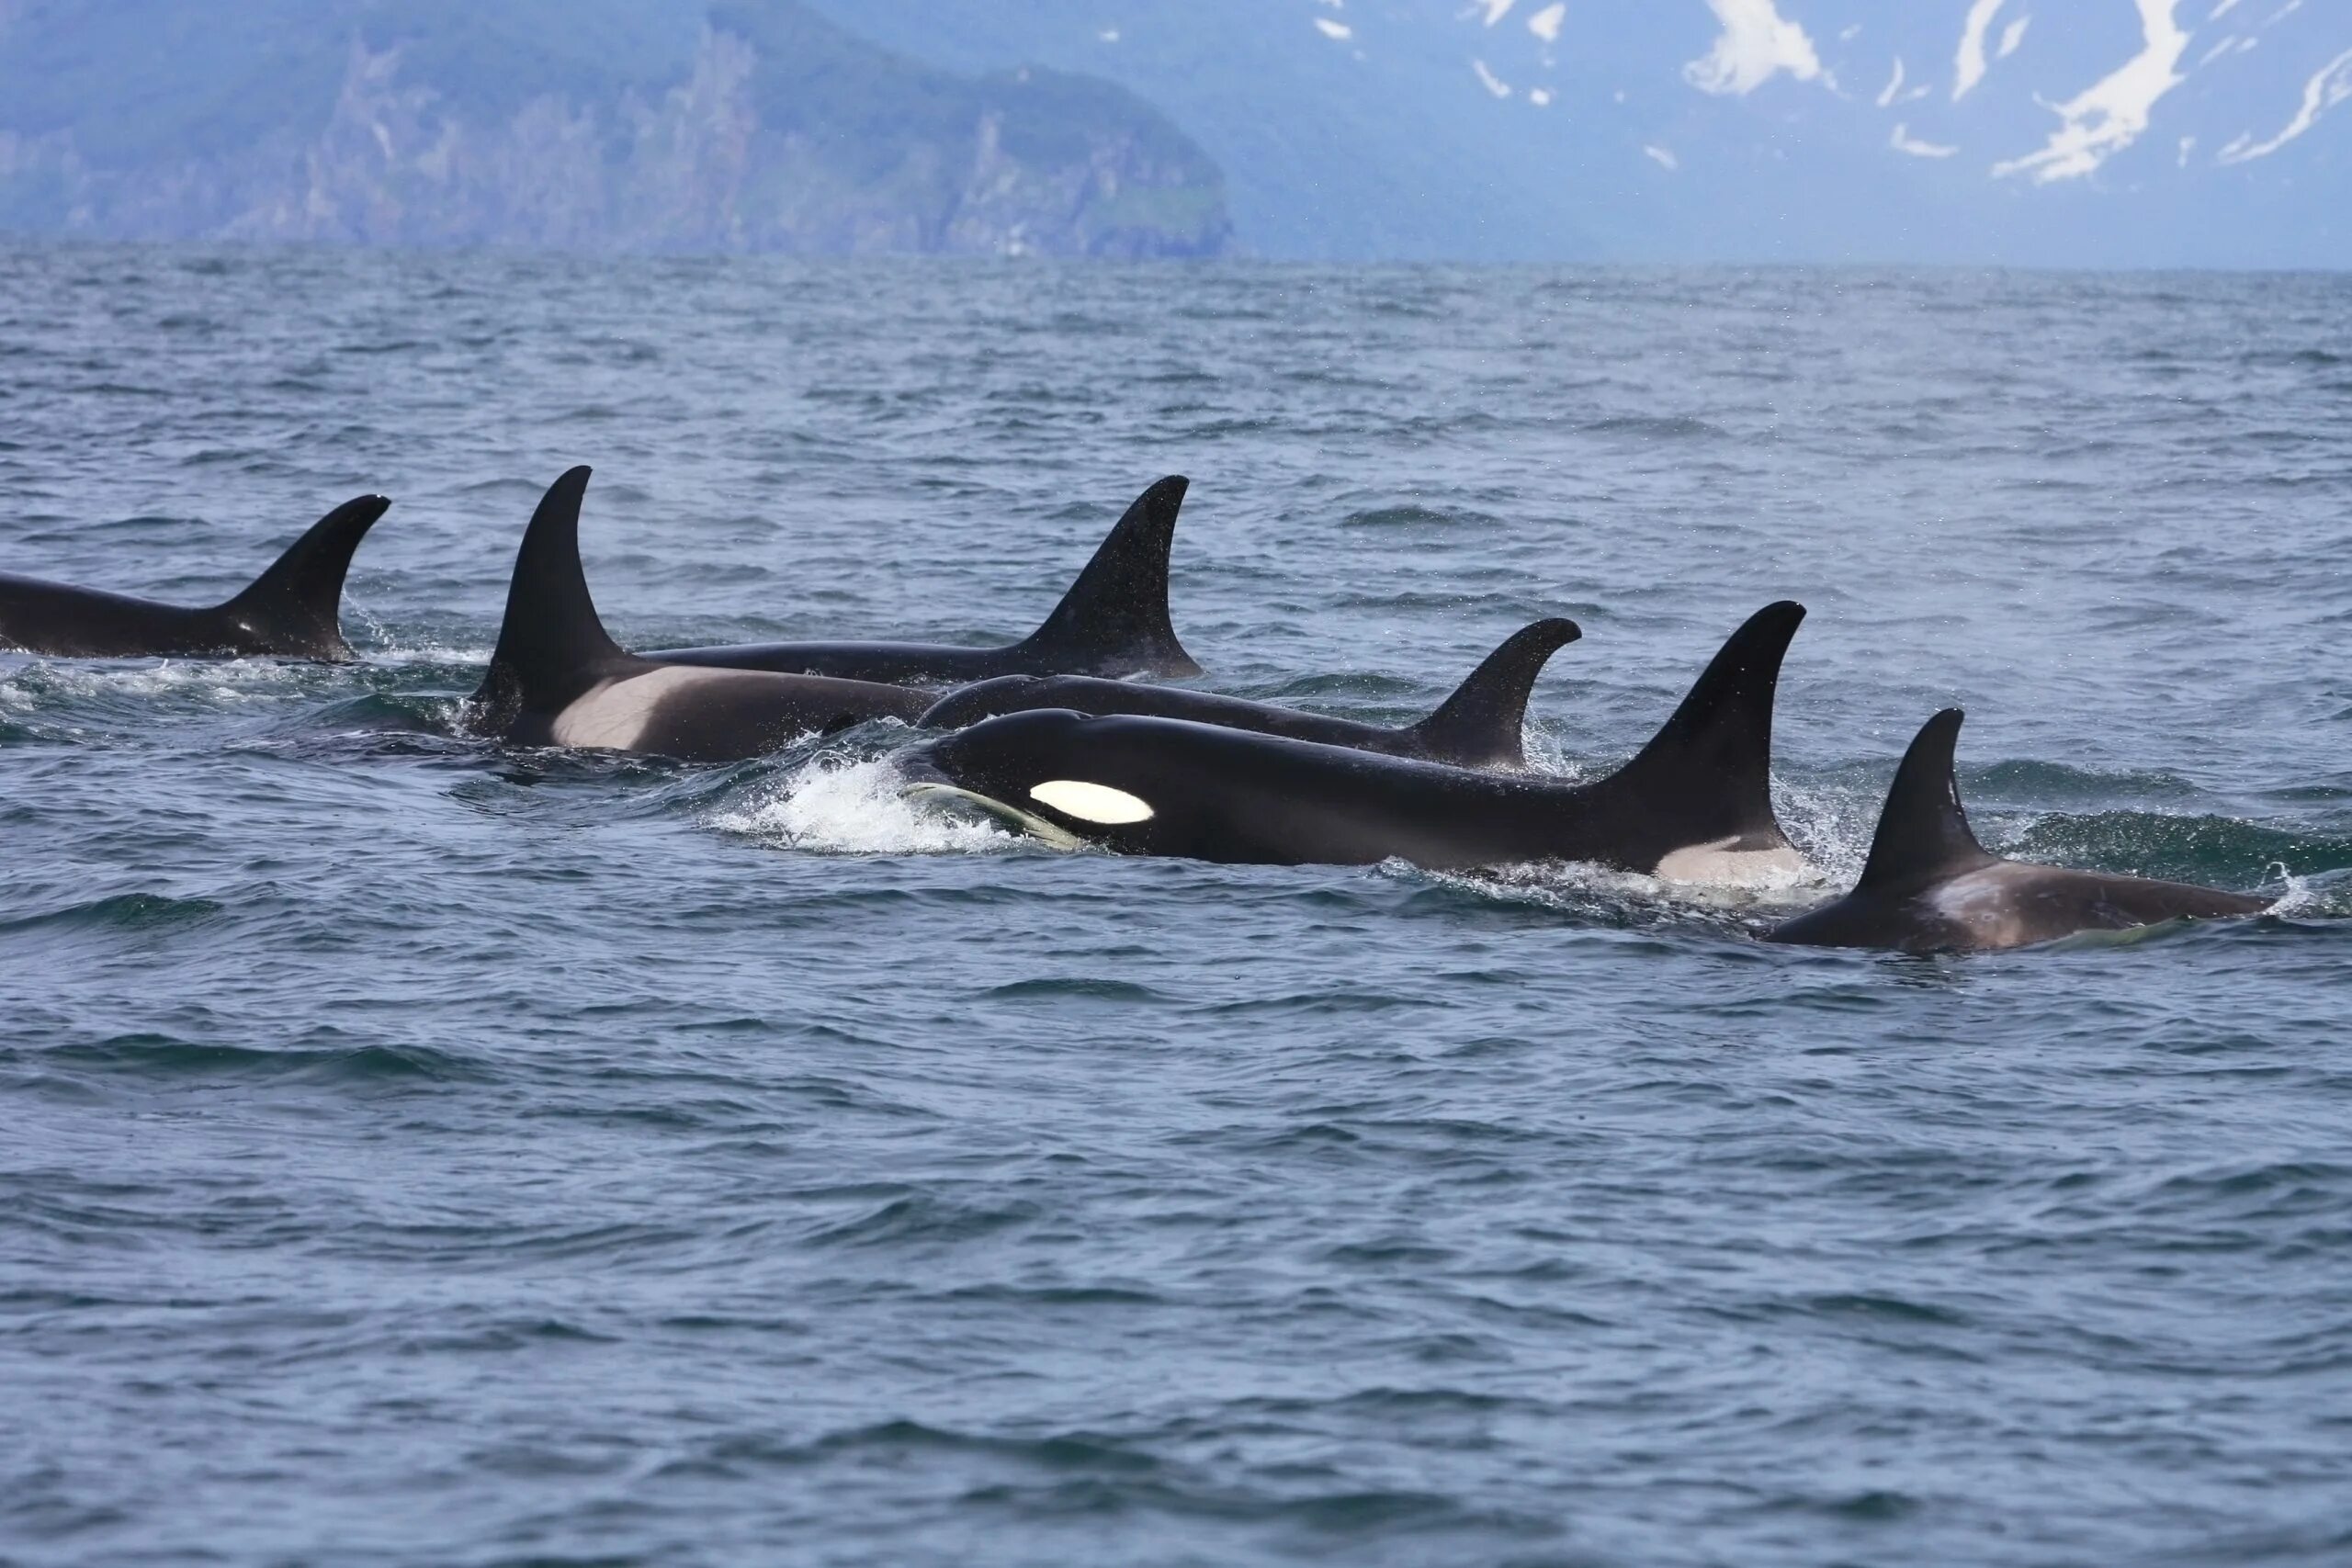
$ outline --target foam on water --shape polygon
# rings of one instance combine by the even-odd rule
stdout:
[[[1389,863],[1388,874],[1427,875],[1442,884],[1476,889],[1489,896],[1555,908],[1589,918],[1598,910],[1607,919],[1635,918],[1650,925],[1690,919],[1696,930],[1711,928],[1726,916],[1777,917],[1802,911],[1838,895],[1846,884],[1818,868],[1761,867],[1734,881],[1680,881],[1582,863],[1548,863],[1459,872],[1423,873],[1400,863]]]
[[[888,758],[870,758],[827,750],[810,758],[781,777],[753,786],[746,799],[712,814],[707,820],[715,829],[806,852],[838,854],[1000,854],[1030,842],[1000,828],[902,798],[906,778]]]
[[[150,663],[53,660],[45,657],[34,658],[0,678],[0,702],[24,708],[96,698],[185,697],[194,695],[222,704],[237,704],[299,693],[303,689],[302,671],[314,666],[272,660],[164,660]]]

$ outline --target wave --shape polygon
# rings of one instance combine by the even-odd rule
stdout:
[[[748,799],[712,813],[707,819],[712,828],[792,850],[828,854],[980,854],[1038,847],[997,827],[933,807],[912,804],[902,796],[903,776],[887,758],[865,757],[828,749],[749,793]]]
[[[2180,816],[2127,810],[2113,810],[2086,814],[2041,816],[2015,834],[1979,833],[2010,857],[2092,870],[2251,889],[2281,882],[2280,871],[2303,878],[2352,867],[2352,839],[2289,831],[2215,815]]]
[[[195,928],[209,923],[227,907],[219,901],[202,897],[182,898],[151,893],[130,893],[106,897],[37,914],[0,921],[0,936],[27,935],[44,932],[127,931],[154,934]]]
[[[98,1041],[35,1047],[6,1047],[0,1058],[39,1064],[51,1071],[140,1078],[262,1078],[319,1083],[387,1083],[478,1079],[486,1076],[478,1065],[456,1054],[426,1046],[379,1044],[261,1046],[192,1041],[160,1033],[130,1033]]]
[[[1653,440],[1727,439],[1729,432],[1715,423],[1691,416],[1623,415],[1604,418],[1586,423],[1580,428],[1585,434],[1634,436]]]

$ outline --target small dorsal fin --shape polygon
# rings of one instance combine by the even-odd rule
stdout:
[[[361,541],[391,503],[385,496],[366,494],[341,504],[311,526],[253,583],[220,607],[220,612],[267,641],[273,651],[341,660],[352,656],[340,629],[339,604],[349,565]]]
[[[1189,482],[1184,477],[1170,475],[1148,487],[1116,524],[1052,613],[1023,646],[1055,653],[1068,667],[1061,672],[1125,676],[1148,673],[1165,677],[1187,677],[1203,672],[1174,634],[1169,610],[1169,569],[1173,530]]]
[[[1694,843],[1730,838],[1786,842],[1769,799],[1771,735],[1777,682],[1787,649],[1805,614],[1804,605],[1784,600],[1767,606],[1749,617],[1723,645],[1677,709],[1649,742],[1611,782],[1639,789],[1649,797],[1652,809],[1678,821]]]
[[[1905,752],[1887,796],[1857,891],[1899,891],[1962,874],[1996,862],[1975,840],[1958,795],[1954,765],[1956,740],[1964,717],[1962,709],[1943,709],[1925,724]]]
[[[1527,626],[1499,645],[1435,712],[1412,728],[1431,759],[1459,766],[1525,768],[1522,732],[1531,687],[1553,653],[1581,637],[1580,628],[1571,620],[1552,617]]]
[[[548,489],[530,521],[518,553],[499,639],[477,702],[500,714],[518,705],[559,706],[590,686],[615,662],[636,662],[605,632],[587,588],[578,549],[579,510],[593,469],[583,465],[570,469]]]

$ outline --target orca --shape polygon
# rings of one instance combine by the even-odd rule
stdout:
[[[1777,822],[1768,795],[1771,712],[1779,670],[1804,608],[1785,602],[1758,612],[1724,646],[1671,717],[1634,759],[1595,784],[1480,771],[1170,718],[1035,710],[999,716],[900,754],[909,796],[968,801],[1051,842],[1233,863],[1371,863],[1396,857],[1434,870],[1555,860],[1584,862],[1682,881],[1720,882],[1807,869]]]
[[[605,633],[586,585],[578,548],[578,515],[592,470],[583,465],[567,471],[548,490],[531,519],[518,553],[501,632],[484,682],[469,705],[466,728],[478,736],[516,744],[648,753],[694,761],[732,761],[770,751],[803,735],[831,732],[872,717],[916,719],[933,698],[902,686],[820,677],[668,665],[626,652]]]
[[[1007,713],[1045,708],[1067,709],[1098,716],[1126,715],[1170,717],[1463,767],[1521,770],[1527,766],[1522,741],[1525,710],[1532,682],[1552,653],[1582,636],[1574,621],[1555,618],[1532,623],[1498,646],[1439,708],[1419,723],[1395,729],[1258,702],[1177,688],[1079,676],[1004,676],[954,691],[922,716],[920,728],[949,730]]]
[[[346,502],[312,525],[254,583],[220,605],[190,607],[0,573],[0,649],[65,657],[282,657],[343,663],[356,658],[339,628],[339,604],[350,559],[368,530],[391,504],[386,497],[367,494]]]
[[[1771,942],[1817,946],[1891,949],[1912,953],[1996,951],[2048,942],[2080,932],[2132,929],[2179,919],[2214,919],[2255,915],[2269,908],[2272,900],[2185,884],[2076,871],[2002,859],[1984,850],[1973,833],[1958,794],[1953,756],[1964,714],[1957,708],[1940,711],[1919,730],[1898,769],[1879,821],[1866,865],[1855,888],[1843,898],[1778,926],[1766,936]]]
[[[799,642],[685,648],[645,651],[643,657],[663,663],[816,674],[866,681],[947,685],[1012,674],[1145,675],[1182,679],[1203,673],[1175,636],[1169,612],[1169,569],[1173,529],[1189,481],[1172,475],[1148,487],[1119,520],[1051,615],[1026,639],[995,648],[893,642]]]

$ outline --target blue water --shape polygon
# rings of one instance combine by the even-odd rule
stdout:
[[[0,569],[189,600],[226,595],[330,503],[380,489],[397,503],[357,558],[345,617],[365,667],[0,659],[0,1559],[12,1563],[358,1563],[2338,1564],[2352,1560],[2352,281],[2338,278],[797,264],[0,248]],[[1194,479],[1176,542],[1175,622],[1216,688],[1394,723],[1426,708],[1510,628],[1560,612],[1585,626],[1537,691],[1535,746],[1569,773],[1626,756],[1743,615],[1782,595],[1812,606],[1782,683],[1782,814],[1830,880],[1712,897],[1594,873],[1227,868],[1051,853],[898,802],[884,725],[732,768],[498,751],[458,736],[530,504],[573,461],[597,465],[582,533],[607,621],[639,645],[859,633],[990,642],[1031,627],[1132,494],[1167,471]],[[1966,705],[1962,782],[1985,838],[2009,852],[2287,893],[2280,918],[1963,961],[1785,951],[1752,932],[1855,872],[1895,755],[1933,708]]]

